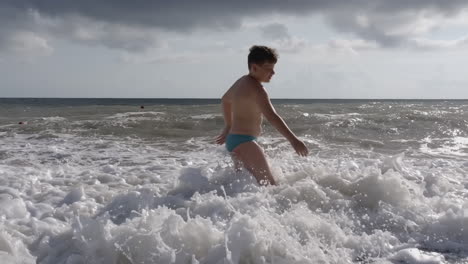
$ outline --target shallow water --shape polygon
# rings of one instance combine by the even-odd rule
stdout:
[[[311,155],[305,158],[298,157],[286,141],[268,124],[264,124],[264,134],[258,141],[264,148],[279,187],[259,187],[248,173],[235,174],[228,154],[224,148],[210,143],[223,126],[220,106],[211,101],[176,102],[76,100],[72,101],[18,101],[1,99],[0,105],[0,257],[7,263],[467,263],[468,257],[468,101],[324,101],[274,102],[278,112],[310,149]]]

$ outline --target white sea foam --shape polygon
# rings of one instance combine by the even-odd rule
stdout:
[[[429,252],[423,252],[420,250],[416,248],[407,248],[409,249],[405,249],[401,250],[391,257],[394,260],[399,262],[417,264],[438,264],[443,263],[445,262],[445,258],[441,255],[437,253]]]
[[[153,118],[161,115],[165,115],[166,114],[165,112],[147,111],[143,111],[139,112],[127,112],[119,113],[105,117],[108,119],[122,119],[134,117],[134,118],[143,117],[153,117]]]
[[[426,138],[423,144],[421,144],[420,150],[421,152],[433,155],[440,156],[447,156],[468,157],[468,137],[462,137],[456,136],[449,138]],[[435,143],[441,142],[438,147],[429,147],[427,143]]]
[[[202,114],[200,115],[194,115],[190,117],[193,119],[200,119],[202,120],[213,119],[217,117],[221,117],[223,115],[217,114]]]
[[[349,117],[353,117],[362,116],[362,114],[358,113],[353,113],[335,114],[324,114],[314,113],[312,116],[316,117],[320,119],[329,120],[335,120],[348,119]]]
[[[312,152],[308,158],[298,158],[287,141],[275,135],[259,138],[279,186],[260,187],[248,172],[235,173],[229,156],[224,147],[208,143],[211,137],[188,137],[181,140],[153,140],[115,135],[76,135],[60,129],[48,131],[51,137],[39,137],[39,133],[15,131],[3,133],[0,161],[0,255],[1,263],[215,263],[407,263],[463,263],[467,261],[468,235],[468,178],[468,162],[460,155],[468,143],[463,135],[450,138],[428,137],[423,143],[428,148],[400,150],[391,154],[383,154],[363,146],[328,144],[313,135],[302,137]],[[145,116],[139,112],[121,113],[103,119],[112,122],[141,117],[152,119],[164,114],[157,112]],[[457,148],[441,154],[437,144],[443,149],[448,144]],[[67,123],[69,119],[51,118],[50,122]],[[372,144],[381,146],[387,142],[369,139]],[[339,118],[358,118],[352,115]],[[433,155],[429,151],[439,151]]]

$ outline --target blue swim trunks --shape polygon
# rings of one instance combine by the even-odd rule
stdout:
[[[226,142],[225,142],[227,150],[230,152],[231,152],[239,145],[243,143],[252,141],[256,140],[256,137],[248,135],[236,134],[228,134],[228,136],[226,138]]]

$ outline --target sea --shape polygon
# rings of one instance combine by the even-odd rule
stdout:
[[[2,98],[0,102],[0,263],[78,264],[85,263],[229,264],[402,263],[413,264],[468,263],[468,100],[272,100],[275,109],[293,131],[309,148],[309,157],[299,157],[286,139],[265,120],[257,143],[263,148],[278,186],[259,186],[247,171],[236,172],[227,149],[213,142],[225,126],[219,99],[90,99]]]

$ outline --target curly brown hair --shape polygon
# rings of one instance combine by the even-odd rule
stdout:
[[[276,63],[279,57],[275,49],[266,46],[254,45],[249,50],[250,52],[248,56],[248,66],[249,70],[252,64],[258,64],[260,65],[266,63]]]

